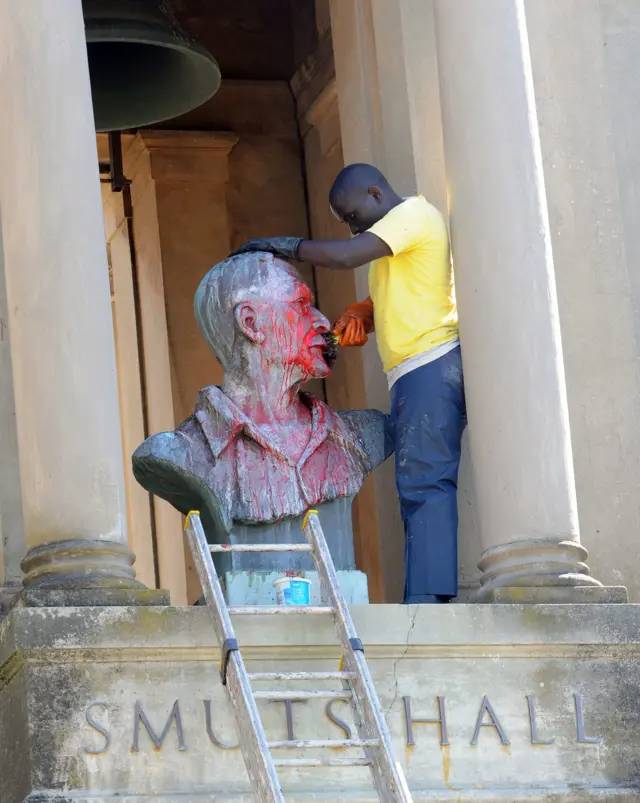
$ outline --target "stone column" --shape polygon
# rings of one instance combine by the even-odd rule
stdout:
[[[341,143],[336,82],[333,75],[322,91],[306,109],[301,105],[306,101],[304,89],[298,96],[298,113],[302,112],[300,125],[304,146],[311,236],[317,239],[336,239],[349,237],[348,229],[338,222],[328,209],[329,192],[335,177],[344,165]],[[352,509],[354,550],[357,568],[366,573],[370,602],[383,603],[386,599],[381,543],[374,475],[368,478],[354,499]],[[341,353],[330,375],[325,381],[327,403],[336,409],[360,409],[368,406],[365,390],[362,350],[346,348]],[[315,268],[316,296],[322,312],[333,322],[348,305],[357,300],[354,272]]]
[[[72,0],[62,3],[15,3],[11,0],[0,0],[0,196],[16,416],[16,426],[25,537],[29,552],[23,561],[24,587],[136,587],[132,553],[127,546],[122,458],[109,286],[102,219],[99,181],[81,1]]]
[[[211,132],[144,131],[125,145],[124,172],[132,182],[131,189],[141,315],[140,325],[145,358],[146,399],[149,430],[151,434],[172,429],[192,413],[200,387],[221,382],[223,372],[199,332],[193,312],[193,298],[199,282],[214,263],[228,255],[230,247],[226,194],[228,178],[228,157],[237,140],[236,134]],[[160,586],[171,590],[173,602],[195,601],[202,593],[189,556],[185,556],[181,514],[162,500],[154,497],[156,544]]]
[[[109,268],[120,410],[127,518],[130,545],[136,555],[136,572],[138,579],[151,589],[157,586],[155,551],[151,497],[134,478],[130,456],[145,437],[144,387],[140,357],[136,300],[136,277],[131,253],[129,220],[125,212],[123,197],[126,191],[113,192],[110,183],[101,183],[106,243]],[[109,162],[107,138],[100,135],[98,139],[98,152],[101,164]]]
[[[405,195],[422,193],[446,215],[447,201],[433,7],[433,0],[331,0],[331,18],[344,164],[360,161],[371,162],[383,170],[397,191]],[[393,465],[391,460],[374,474],[387,600],[398,599],[403,579],[403,537],[393,477]],[[465,439],[459,480],[460,516],[460,597],[466,599],[477,582],[476,565],[480,555],[477,545],[475,508],[471,468]],[[382,409],[388,409],[388,389],[374,342],[361,351],[364,365],[366,404]],[[356,270],[356,287],[359,299],[368,296],[368,267]]]
[[[8,323],[8,308],[5,283],[2,241],[0,236],[0,495],[0,605],[3,587],[8,593],[20,588],[22,577],[20,562],[25,553],[24,531],[18,457],[15,406],[12,375],[10,343],[10,333]]]
[[[331,20],[342,149],[345,165],[356,162],[369,162],[387,172],[387,163],[380,103],[371,0],[330,0]],[[399,507],[395,491],[393,460],[388,460],[376,470],[370,481],[374,488],[374,503],[369,514],[374,516],[380,536],[385,601],[392,602],[401,598],[403,583],[403,535]],[[389,393],[373,336],[360,352],[364,382],[364,405],[386,411],[389,409]],[[354,271],[356,296],[360,301],[369,295],[368,278],[368,265]],[[388,171],[389,179],[394,181],[394,172]]]
[[[589,551],[589,566],[602,582],[627,585],[631,601],[640,600],[640,559],[634,543],[640,504],[636,490],[640,481],[640,366],[638,356],[640,277],[635,267],[639,257],[636,200],[640,172],[635,169],[640,118],[637,112],[640,95],[634,66],[640,43],[640,8],[636,4],[594,0],[525,0],[556,276],[571,427],[581,540]],[[617,69],[610,75],[610,60]]]
[[[525,15],[522,0],[495,0],[491,2],[435,0],[437,47],[452,232],[472,452],[483,547],[480,601],[614,601],[625,596],[612,594],[589,575],[586,550],[580,545],[575,487],[554,270]]]

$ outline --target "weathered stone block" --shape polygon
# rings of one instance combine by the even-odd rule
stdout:
[[[12,598],[11,604],[20,607],[94,607],[113,606],[118,607],[135,605],[148,606],[165,606],[170,604],[170,595],[168,591],[160,589],[132,588],[110,589],[97,588],[73,589],[24,589]]]
[[[435,802],[476,801],[508,803],[602,801],[640,801],[640,605],[461,605],[446,606],[354,606],[353,611],[393,737],[415,799]],[[163,802],[221,799],[252,800],[235,734],[230,709],[218,677],[218,652],[207,609],[162,607],[15,608],[0,626],[0,770],[2,803],[19,803],[24,800]],[[237,617],[237,633],[250,669],[296,668],[335,669],[341,655],[329,620],[299,616],[277,618]],[[325,770],[309,769],[280,772],[287,800],[374,801],[366,768]],[[347,703],[290,702],[293,734],[301,738],[340,738],[352,724]],[[285,703],[260,702],[268,737],[287,738]]]
[[[477,596],[479,602],[506,604],[622,604],[628,602],[628,593],[625,586],[590,586],[550,585],[548,586],[511,586],[488,589],[480,592]]]
[[[228,606],[241,606],[272,605],[276,604],[276,595],[273,582],[283,576],[282,572],[250,571],[237,571],[235,572],[225,572],[222,581],[223,588]],[[343,598],[349,604],[365,604],[369,603],[367,576],[362,572],[355,570],[338,570],[337,573]],[[319,605],[323,603],[316,571],[298,571],[297,575],[311,580],[310,595],[310,605]]]

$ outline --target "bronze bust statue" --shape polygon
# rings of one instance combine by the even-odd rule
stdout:
[[[329,321],[313,306],[312,293],[290,263],[265,252],[235,255],[213,267],[201,282],[195,297],[195,313],[202,334],[225,371],[221,387],[208,386],[201,391],[193,414],[174,431],[152,435],[133,454],[134,475],[146,489],[173,504],[182,514],[198,508],[210,543],[302,542],[301,520],[308,508],[317,508],[337,569],[355,568],[351,527],[351,502],[367,475],[392,452],[387,415],[374,410],[339,412],[299,389],[307,379],[324,377],[330,372],[323,352]],[[215,556],[219,572],[233,569],[258,570],[267,568],[261,553],[229,553]],[[312,569],[310,557],[302,553],[269,554],[268,569]]]

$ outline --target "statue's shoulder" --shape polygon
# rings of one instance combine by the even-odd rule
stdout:
[[[200,510],[207,534],[231,529],[231,513],[228,496],[225,491],[227,485],[226,474],[233,469],[222,461],[222,473],[218,464],[221,459],[222,446],[228,442],[231,424],[224,416],[219,414],[217,400],[212,388],[205,388],[200,393],[193,415],[188,418],[175,430],[156,434],[149,437],[137,448],[132,457],[132,467],[135,478],[145,489],[168,502],[183,514],[195,509]]]
[[[228,530],[231,525],[226,507],[208,481],[208,474],[215,462],[202,431],[193,415],[174,431],[159,433],[148,438],[137,448],[132,457],[132,465],[135,478],[145,489],[168,502],[184,515],[193,510],[201,510],[205,531]]]
[[[163,432],[150,436],[137,448],[133,455],[134,472],[137,476],[136,469],[157,465],[166,464],[188,471],[194,471],[198,466],[197,454],[206,455],[206,441],[193,415],[173,431]]]
[[[203,388],[199,393],[193,414],[182,423],[176,430],[155,434],[146,439],[133,455],[134,468],[160,466],[164,464],[200,475],[206,475],[228,443],[233,433],[233,419],[227,409],[228,404],[217,388],[212,386]]]
[[[363,409],[348,411],[335,411],[358,446],[371,460],[371,468],[377,466],[393,453],[393,441],[391,435],[389,415],[374,409]]]

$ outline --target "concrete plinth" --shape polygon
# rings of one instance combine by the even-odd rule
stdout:
[[[452,606],[356,606],[352,609],[395,744],[415,799],[440,803],[475,801],[576,803],[583,800],[639,801],[640,605]],[[198,608],[16,608],[0,626],[0,775],[3,779],[3,803],[31,801],[159,801],[252,800],[227,701],[218,679],[218,653],[207,610]],[[329,620],[294,615],[286,620],[237,617],[237,632],[249,669],[336,669],[340,655]],[[342,738],[352,722],[346,702],[291,701],[289,731],[285,703],[260,702],[268,738]],[[281,778],[288,801],[374,801],[366,768],[321,770],[281,770]]]
[[[228,606],[241,606],[272,605],[276,604],[276,595],[274,583],[277,579],[283,577],[283,572],[249,571],[237,571],[233,572],[225,572],[222,581],[223,588]],[[367,581],[367,576],[363,572],[355,570],[337,570],[341,593],[348,604],[367,604],[369,600]],[[323,603],[317,572],[313,571],[300,571],[294,573],[311,581],[310,592],[310,605],[319,605]]]

